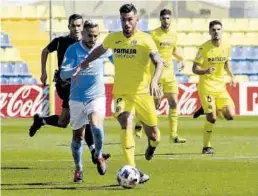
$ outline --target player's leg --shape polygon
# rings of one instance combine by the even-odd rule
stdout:
[[[84,142],[85,126],[85,120],[87,117],[84,113],[84,107],[85,107],[82,102],[70,101],[71,115],[71,126],[73,130],[73,135],[71,145],[72,154],[74,161],[75,167],[74,178],[74,182],[82,182],[83,180],[83,167],[82,163],[83,147]]]
[[[216,102],[217,107],[220,112],[220,115],[224,117],[227,120],[233,120],[235,115],[235,106],[233,101],[228,92],[225,89],[225,91],[219,94],[217,100],[217,104]]]
[[[165,95],[167,98],[169,105],[169,112],[168,117],[170,129],[170,141],[174,143],[185,143],[186,141],[187,140],[183,138],[178,136],[178,111],[177,106],[178,102],[178,98],[176,93],[165,93]]]
[[[123,97],[124,98],[119,97],[121,98],[116,99],[116,111],[115,116],[117,119],[120,125],[121,129],[120,136],[122,148],[126,164],[130,165],[135,166],[135,156],[134,158],[135,150],[135,143],[133,135],[133,126],[134,112],[133,103],[131,103]]]
[[[163,80],[163,89],[164,93],[167,98],[169,105],[169,115],[168,113],[169,129],[170,141],[174,143],[185,143],[186,141],[187,140],[178,136],[178,110],[177,106],[178,102],[178,85],[175,79],[175,78],[172,77],[172,73],[171,76],[165,76]]]
[[[29,130],[29,134],[32,138],[40,128],[45,125],[49,125],[62,128],[66,128],[69,123],[70,119],[69,103],[70,85],[62,86],[61,82],[56,84],[56,89],[59,97],[63,100],[62,107],[62,111],[60,116],[58,115],[54,115],[43,117],[42,118],[39,114],[35,114],[33,118],[33,123]]]
[[[93,100],[86,105],[88,117],[89,118],[92,131],[95,145],[95,152],[94,157],[96,160],[97,165],[97,169],[100,175],[104,175],[106,172],[107,167],[104,159],[103,156],[104,135],[103,122],[104,124],[105,110],[106,106],[105,102],[106,102],[104,97],[100,97]]]
[[[154,154],[154,152],[160,141],[160,132],[157,126],[157,118],[155,106],[153,99],[150,95],[138,95],[136,99],[135,100],[135,107],[136,113],[143,125],[146,135],[148,139],[148,145],[145,153],[145,157],[147,160],[151,160]]]
[[[205,154],[214,154],[214,151],[211,145],[211,143],[213,127],[216,121],[216,110],[215,99],[213,96],[205,94],[199,92],[199,95],[202,106],[206,115],[206,121],[204,125],[203,132],[203,148],[202,153]]]
[[[115,103],[115,111],[114,115],[117,119],[120,124],[121,128],[121,143],[122,149],[127,166],[128,165],[136,166],[134,154],[135,154],[135,143],[133,135],[133,121],[135,114],[135,110],[134,101],[133,103],[134,98],[122,96],[117,96]],[[147,182],[150,178],[149,176],[143,173],[138,169],[140,173],[140,179],[139,183],[141,184]]]

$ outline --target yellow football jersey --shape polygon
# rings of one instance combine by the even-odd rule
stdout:
[[[225,90],[224,69],[226,61],[228,61],[230,57],[230,46],[227,42],[222,42],[220,46],[216,46],[212,44],[211,40],[209,40],[199,47],[199,48],[198,52],[194,61],[200,65],[203,69],[207,69],[211,67],[215,67],[215,71],[211,74],[200,75],[199,80],[198,89],[203,92],[208,92],[213,93],[219,92]]]
[[[175,80],[174,67],[172,60],[172,54],[174,50],[177,46],[177,42],[178,38],[176,32],[175,32],[170,29],[167,31],[163,31],[160,26],[159,28],[152,30],[151,33],[150,33],[154,41],[163,60],[165,60],[167,64],[167,66],[165,66],[163,72],[162,77],[166,76],[173,77],[174,77]]]
[[[150,66],[154,64],[151,63],[150,54],[152,52],[158,52],[157,48],[155,44],[150,35],[138,30],[129,38],[126,38],[123,34],[123,32],[115,32],[108,35],[103,42],[103,47],[106,49],[110,48],[113,52],[113,56],[115,68],[115,74],[114,83],[113,94],[117,95],[136,94],[144,94],[149,93],[149,88],[151,75],[151,71]]]

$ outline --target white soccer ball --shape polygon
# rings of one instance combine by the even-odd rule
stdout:
[[[119,169],[119,170],[117,174],[117,180],[118,184],[124,188],[130,189],[135,187],[139,182],[140,178],[140,175],[139,170],[134,167],[129,165],[126,165]]]

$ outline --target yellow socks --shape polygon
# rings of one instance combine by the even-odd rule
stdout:
[[[211,147],[212,129],[214,125],[214,124],[207,121],[206,121],[204,126],[203,135],[203,147]]]
[[[170,136],[174,137],[173,138],[177,136],[178,119],[178,114],[177,109],[169,109],[168,120],[169,120],[170,132]]]
[[[133,134],[132,130],[126,130],[122,129],[121,132],[121,143],[124,156],[125,160],[126,160],[126,164],[130,165],[135,166],[135,159],[134,155],[135,149],[135,144],[133,136]]]

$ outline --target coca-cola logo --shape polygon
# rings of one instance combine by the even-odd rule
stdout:
[[[6,117],[25,117],[32,116],[37,113],[39,113],[43,115],[45,115],[49,113],[49,104],[48,99],[49,89],[48,87],[42,88],[40,86],[32,85],[23,85],[25,86],[21,86],[17,89],[16,90],[15,86],[11,86],[5,91],[2,87],[2,91],[0,94],[0,106],[1,110],[0,115],[2,117],[8,116]]]

